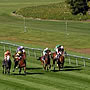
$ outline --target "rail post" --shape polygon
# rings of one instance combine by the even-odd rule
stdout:
[[[86,63],[84,58],[83,60],[84,64],[84,67],[86,67]]]
[[[76,66],[78,66],[78,60],[76,56]]]
[[[69,64],[71,64],[71,60],[69,55]]]

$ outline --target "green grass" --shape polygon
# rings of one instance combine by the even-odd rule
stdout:
[[[43,71],[42,67],[41,62],[36,60],[34,57],[30,56],[30,58],[27,54],[27,75],[23,75],[23,69],[22,71],[22,75],[19,75],[18,72],[18,68],[14,73],[12,72],[13,66],[12,64],[11,74],[9,75],[3,75],[2,73],[2,69],[0,66],[0,86],[1,90],[22,90],[20,89],[25,90],[46,90],[46,87],[49,90],[73,90],[71,89],[78,90],[88,90],[90,89],[89,85],[90,81],[90,77],[89,73],[90,74],[89,68],[88,66],[86,67],[82,67],[83,63],[80,62],[78,63],[82,65],[76,67],[75,64],[72,64],[70,65],[67,63],[68,59],[67,57],[65,64],[65,68],[63,70],[59,71],[58,72],[58,68],[56,66],[56,70],[54,73],[52,70],[54,69],[52,68],[51,67],[51,71],[44,71]],[[3,58],[3,56],[2,56],[4,52],[3,51],[1,46],[0,49],[0,53],[3,53],[0,56],[0,63]],[[12,62],[13,65],[13,58],[11,58]],[[87,66],[90,63],[90,62],[87,62]],[[12,49],[13,50],[15,50],[14,46]],[[16,51],[12,52],[12,54],[16,53],[14,52]],[[74,59],[72,59],[72,62],[74,62]],[[1,67],[1,62],[0,65]],[[51,62],[52,64],[52,61]]]
[[[39,48],[43,48],[48,47],[52,49],[52,51],[55,46],[55,45],[60,43],[60,44],[64,45],[65,49],[71,48],[75,49],[76,48],[82,48],[80,49],[86,48],[90,48],[90,41],[89,43],[90,37],[90,22],[80,22],[68,21],[68,25],[67,32],[66,34],[65,22],[66,21],[51,21],[45,20],[47,21],[42,20],[38,20],[30,19],[26,18],[26,21],[27,31],[25,34],[24,29],[24,21],[22,17],[16,17],[10,14],[14,11],[21,8],[31,6],[41,5],[45,5],[53,3],[57,3],[61,1],[59,0],[12,0],[0,0],[0,41],[3,41],[13,43],[30,47]],[[2,74],[1,61],[2,61],[4,52],[3,51],[2,52],[3,48],[0,44],[0,90],[45,90],[89,90],[90,88],[90,71],[88,66],[90,66],[89,62],[86,63],[87,67],[81,67],[82,64],[83,66],[83,64],[80,60],[80,67],[77,67],[73,63],[75,62],[72,58],[72,63],[70,66],[68,63],[68,58],[65,60],[67,60],[65,63],[65,67],[63,71],[58,71],[58,68],[56,68],[56,72],[50,71],[52,72],[47,72],[42,70],[42,67],[41,62],[37,61],[33,56],[33,51],[30,51],[32,56],[28,56],[27,54],[27,73],[26,77],[25,75],[18,75],[18,68],[15,73],[12,72],[13,66],[12,64],[11,75],[4,75]],[[76,54],[81,55],[81,53],[79,53],[68,51],[68,52],[72,54]],[[12,47],[13,49],[11,50],[16,50],[16,48]],[[13,58],[11,58],[12,62],[13,64]],[[16,52],[15,51],[11,53],[13,54]],[[5,49],[9,49],[9,47],[8,47]],[[68,32],[69,34],[68,36],[67,34]],[[60,0],[62,1],[64,0]],[[23,70],[22,73],[23,74]]]
[[[57,3],[45,5],[36,6],[26,7],[16,10],[15,14],[24,16],[25,17],[39,18],[43,19],[47,19],[60,20],[66,20],[64,19],[69,20],[85,20],[90,19],[90,17],[87,13],[87,15],[80,15],[82,14],[76,15],[72,15],[70,7],[66,2],[59,2],[61,3]]]

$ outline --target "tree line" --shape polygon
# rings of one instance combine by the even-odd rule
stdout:
[[[88,3],[90,0],[66,0],[66,1],[70,6],[72,13],[72,14],[76,15],[80,13],[84,15],[86,15],[87,12],[90,8],[88,4]]]

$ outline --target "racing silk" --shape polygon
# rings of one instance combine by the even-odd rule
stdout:
[[[21,50],[17,50],[15,58],[17,61],[22,59],[22,57],[25,61],[26,59],[26,53],[24,49],[19,49]]]
[[[15,60],[18,61],[22,58],[17,52],[15,55]]]
[[[44,56],[47,54],[47,50],[45,49],[44,48],[43,55]]]
[[[60,52],[60,45],[57,45],[55,48],[56,53],[59,54]]]
[[[26,53],[24,48],[22,51],[23,53],[23,57],[25,61],[26,58]]]
[[[4,58],[5,62],[7,59],[9,62],[10,58],[10,53],[6,52],[4,54]]]

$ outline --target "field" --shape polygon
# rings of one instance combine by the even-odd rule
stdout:
[[[31,6],[45,5],[53,3],[58,3],[63,1],[64,3],[64,0],[12,0],[0,0],[0,41],[11,42],[9,43],[14,43],[25,46],[36,48],[42,48],[48,47],[52,50],[54,50],[55,45],[60,44],[64,45],[65,49],[68,53],[80,55],[89,57],[90,50],[90,22],[86,21],[73,21],[51,20],[39,20],[27,18],[26,17],[25,21],[23,17],[13,16],[12,13],[14,11],[21,8]],[[18,68],[14,74],[11,68],[11,75],[3,75],[2,73],[2,69],[0,66],[0,90],[46,90],[90,90],[90,67],[88,66],[85,67],[81,66],[77,66],[76,68],[75,64],[73,64],[69,65],[69,64],[65,62],[65,66],[64,70],[58,71],[58,69],[57,67],[55,72],[53,72],[53,67],[50,72],[48,71],[44,71],[43,72],[41,63],[31,56],[32,57],[27,56],[27,76],[23,75],[23,71],[21,76],[18,73]],[[0,65],[1,67],[1,62],[3,58],[3,53],[4,53],[1,46],[0,47]],[[88,53],[83,51],[86,49],[88,49],[89,50]],[[25,28],[24,29],[25,26],[23,25],[26,25],[26,31],[28,32],[24,32]],[[14,51],[12,54],[13,54],[16,52]],[[13,59],[11,58],[12,59],[12,63],[13,63]],[[86,63],[89,65],[89,62]],[[13,69],[13,64],[12,67]]]

